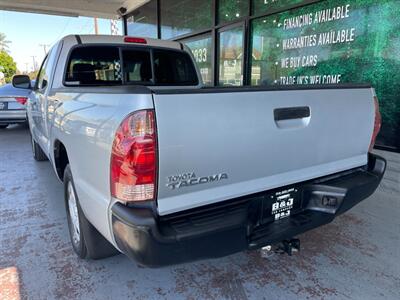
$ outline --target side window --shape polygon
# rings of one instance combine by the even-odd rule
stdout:
[[[192,60],[188,54],[183,52],[172,51],[166,50],[154,50],[154,62],[155,84],[158,85],[197,85],[198,81],[197,74],[193,64]]]
[[[52,69],[56,58],[58,46],[58,44],[52,48],[47,55],[44,60],[41,67],[36,80],[37,81],[37,85],[36,86],[39,91],[44,91],[48,87],[50,79]]]
[[[44,89],[47,84],[47,79],[48,79],[46,75],[46,70],[48,63],[49,59],[49,55],[47,55],[44,60],[37,76],[36,81],[36,87],[39,91],[40,90]]]
[[[86,46],[84,47],[79,47],[72,50],[67,66],[65,81],[65,85],[77,85],[122,84],[121,63],[119,55],[119,50],[117,47],[109,46]]]

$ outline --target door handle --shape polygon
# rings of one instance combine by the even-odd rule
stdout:
[[[310,117],[310,107],[306,106],[301,106],[303,107],[296,107],[280,108],[274,109],[274,117],[275,121],[291,120],[295,119],[299,119],[306,118]]]

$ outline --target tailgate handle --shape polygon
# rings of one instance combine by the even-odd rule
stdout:
[[[275,121],[289,120],[305,118],[310,117],[310,109],[307,105],[302,107],[296,107],[282,108],[274,109],[274,117]]]

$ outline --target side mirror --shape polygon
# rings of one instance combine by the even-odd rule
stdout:
[[[12,83],[13,87],[17,88],[26,89],[31,89],[31,81],[28,75],[14,75],[12,79]]]

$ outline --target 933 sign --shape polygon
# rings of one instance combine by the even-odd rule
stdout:
[[[207,48],[202,48],[198,49],[193,49],[192,52],[195,59],[197,63],[200,63],[207,62]]]

